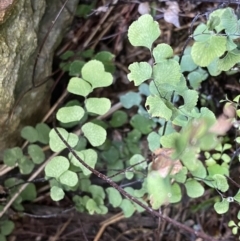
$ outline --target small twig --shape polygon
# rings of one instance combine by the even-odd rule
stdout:
[[[117,214],[105,221],[101,223],[102,226],[101,227],[94,239],[93,241],[99,241],[105,229],[110,225],[119,221],[120,220],[121,220],[125,218],[122,212],[121,212]]]
[[[98,25],[95,29],[90,35],[89,37],[85,42],[83,46],[83,48],[86,48],[89,44],[100,28],[103,23],[104,23],[106,19],[109,15],[113,9],[115,7],[111,6],[105,14],[101,20],[98,24]],[[114,4],[117,3],[118,0],[115,0],[114,3]]]
[[[70,223],[73,217],[71,215],[67,221],[56,234],[54,237],[50,237],[49,240],[50,241],[54,241],[59,240],[59,238],[60,236]]]
[[[46,219],[56,217],[61,215],[65,213],[67,213],[71,211],[75,210],[75,206],[73,206],[71,207],[63,210],[63,211],[51,214],[45,215],[37,215],[24,212],[22,212],[20,213],[30,217],[37,218]]]

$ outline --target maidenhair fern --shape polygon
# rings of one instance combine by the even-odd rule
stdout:
[[[129,117],[125,110],[119,110],[113,113],[108,121],[99,120],[99,116],[105,115],[111,108],[111,100],[107,98],[89,96],[96,89],[110,86],[113,82],[112,73],[115,67],[112,63],[113,55],[104,51],[94,55],[92,51],[85,52],[84,59],[67,62],[73,53],[68,51],[61,57],[65,61],[61,67],[67,71],[71,77],[67,87],[68,92],[83,99],[82,104],[77,100],[71,100],[57,111],[56,116],[59,127],[51,129],[46,125],[42,123],[35,127],[27,126],[22,129],[21,136],[30,143],[25,153],[18,147],[7,149],[4,154],[4,163],[11,167],[18,165],[22,174],[30,174],[35,166],[42,163],[45,159],[45,155],[39,144],[49,144],[51,151],[58,154],[49,161],[45,168],[45,176],[51,185],[50,194],[54,202],[63,199],[66,191],[74,191],[78,193],[72,198],[77,210],[81,212],[88,212],[92,214],[106,214],[108,210],[106,199],[115,208],[120,207],[126,217],[130,217],[135,211],[142,212],[143,208],[120,195],[119,191],[113,188],[92,184],[90,179],[91,171],[78,161],[78,157],[92,169],[105,169],[107,176],[116,182],[127,180],[137,181],[141,183],[138,189],[123,186],[124,191],[135,197],[143,203],[149,203],[153,209],[158,209],[164,204],[181,202],[183,190],[191,198],[197,198],[203,196],[206,186],[217,190],[220,198],[215,198],[211,201],[217,213],[226,213],[231,202],[240,202],[239,191],[232,197],[224,197],[229,188],[228,182],[230,157],[225,153],[231,146],[222,143],[210,129],[216,121],[215,114],[206,107],[198,108],[199,94],[198,90],[202,82],[207,79],[208,74],[216,75],[231,68],[240,61],[236,39],[238,32],[238,21],[235,14],[231,8],[217,10],[210,14],[208,22],[197,27],[192,36],[194,41],[193,47],[188,47],[184,52],[180,64],[170,45],[163,43],[154,45],[161,33],[158,23],[148,14],[142,16],[131,24],[128,31],[128,37],[131,44],[136,47],[145,47],[152,57],[152,61],[146,62],[137,62],[130,64],[128,77],[139,90],[135,92],[129,92],[124,95],[120,96],[120,102],[126,110],[138,106],[138,111]],[[23,209],[21,201],[35,199],[36,193],[34,184],[28,186],[32,196],[25,192],[15,201],[14,205],[19,211]],[[153,160],[148,165],[145,156],[139,144],[143,136],[147,136],[148,148],[144,148],[153,152]],[[131,130],[124,136],[112,139],[108,134],[108,130],[114,130],[117,137],[117,129],[128,123]],[[240,116],[238,95],[233,101],[237,111],[238,119]],[[75,126],[81,127],[77,134],[69,130]],[[236,231],[240,225],[233,222],[229,224]],[[7,187],[14,180],[8,180]],[[199,156],[204,152],[205,159]],[[208,72],[200,67],[207,67]],[[240,143],[239,136],[235,142]],[[68,143],[68,148],[62,139]],[[59,154],[64,150],[64,155]],[[215,152],[209,151],[215,148]],[[90,61],[85,60],[92,57]]]
[[[223,175],[228,175],[228,166],[217,166],[218,164],[210,164],[206,160],[206,167],[197,157],[200,150],[210,150],[216,147],[219,142],[218,141],[215,134],[210,132],[209,129],[216,121],[215,116],[209,109],[205,108],[198,109],[196,106],[199,96],[197,90],[202,82],[207,76],[206,72],[197,67],[208,66],[218,59],[217,69],[226,71],[227,69],[221,68],[223,59],[219,59],[228,49],[229,44],[235,37],[230,34],[230,26],[225,26],[225,19],[217,21],[212,19],[217,13],[213,13],[207,25],[199,25],[193,35],[195,42],[192,48],[184,53],[182,60],[181,65],[174,59],[172,48],[166,44],[159,44],[154,47],[154,42],[160,35],[159,26],[150,15],[143,15],[130,26],[128,33],[129,40],[133,46],[140,46],[147,47],[153,57],[153,63],[152,67],[148,62],[135,62],[129,66],[130,73],[128,74],[129,80],[138,86],[145,81],[150,81],[149,86],[150,93],[147,97],[145,105],[150,116],[164,120],[167,124],[165,129],[165,133],[158,133],[149,135],[149,146],[153,151],[152,139],[162,145],[164,155],[164,148],[170,148],[175,151],[170,155],[165,153],[172,163],[166,163],[174,168],[175,163],[179,158],[183,166],[179,167],[179,170],[169,178],[160,176],[164,169],[152,162],[147,178],[145,179],[148,195],[153,208],[158,209],[162,204],[173,201],[181,200],[181,190],[178,183],[184,184],[187,193],[189,197],[194,198],[202,196],[204,192],[203,182],[225,193],[229,188],[227,178]],[[182,97],[183,103],[177,109],[174,103],[174,98]],[[168,128],[172,125],[179,126],[181,129],[180,133],[173,130],[168,134]],[[229,209],[218,210],[227,202],[215,203],[215,208],[219,213]],[[186,71],[191,72],[188,76],[189,84],[181,72]],[[221,13],[227,18],[231,9],[227,8]],[[224,26],[218,32],[212,31],[220,25]],[[186,178],[187,171],[192,174],[192,178]],[[140,26],[144,29],[149,29],[152,31],[139,31]],[[237,63],[233,61],[229,64],[228,69]],[[221,34],[220,31],[225,31],[225,34]],[[157,148],[159,144],[153,144]]]

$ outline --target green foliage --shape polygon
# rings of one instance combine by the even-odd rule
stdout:
[[[3,241],[7,241],[6,235],[7,236],[12,233],[13,229],[14,231],[14,226],[15,228],[14,222],[10,221],[12,220],[5,219],[4,220],[0,220],[0,240]]]
[[[212,74],[217,75],[221,73],[221,71],[227,71],[229,70],[240,61],[240,53],[238,48],[238,44],[234,42],[239,34],[239,24],[238,19],[232,8],[226,8],[217,10],[211,13],[207,22],[206,25],[204,24],[199,25],[194,32],[193,36],[195,41],[192,48],[191,53],[194,63],[202,67],[208,67],[208,68]]]
[[[80,121],[84,115],[84,109],[82,107],[78,106],[72,106],[68,107],[63,107],[59,109],[56,115],[56,118],[60,121],[64,123],[67,123],[76,121]]]
[[[206,66],[210,69],[212,73],[220,73],[219,69],[226,71],[239,61],[237,57],[233,60],[230,54],[237,54],[236,46],[232,43],[231,48],[228,38],[233,39],[230,35],[226,36],[217,33],[224,30],[228,35],[231,30],[230,26],[225,23],[229,21],[229,8],[224,11],[225,20],[218,18],[210,19],[206,26],[203,24],[198,26],[193,35],[195,42],[192,48],[187,49],[184,53],[182,60],[181,65],[173,58],[173,50],[168,44],[160,44],[152,49],[153,43],[160,34],[160,31],[156,31],[157,22],[154,21],[150,15],[143,15],[130,26],[128,34],[130,43],[134,46],[143,46],[149,49],[154,60],[154,64],[151,66],[146,62],[134,63],[129,66],[130,73],[127,77],[137,86],[148,80],[152,80],[149,86],[150,94],[146,94],[147,98],[145,105],[150,116],[167,121],[182,128],[180,135],[174,129],[167,134],[168,128],[165,129],[165,133],[160,132],[154,134],[151,129],[148,139],[150,150],[157,150],[161,144],[165,147],[175,150],[172,156],[173,159],[180,159],[185,168],[172,175],[176,182],[183,183],[189,197],[194,198],[201,197],[204,192],[204,188],[200,180],[222,192],[226,192],[229,188],[229,186],[225,175],[228,175],[228,162],[231,160],[225,152],[228,148],[222,148],[220,155],[214,158],[221,159],[226,163],[222,165],[211,163],[206,159],[206,166],[196,158],[200,150],[210,150],[216,147],[218,142],[215,134],[209,132],[210,127],[215,123],[215,116],[208,108],[203,108],[199,110],[196,106],[199,96],[197,90],[202,82],[207,78],[208,74],[200,68]],[[181,200],[181,189],[179,184],[175,183],[171,186],[169,177],[161,177],[161,169],[157,171],[150,171],[147,178],[147,190],[151,204],[154,209],[158,209],[163,204],[169,202],[177,202]],[[222,213],[228,210],[227,206],[229,203],[223,200],[222,202],[216,202],[214,207],[218,213]],[[180,95],[183,99],[183,105],[176,109],[173,100]],[[189,84],[192,89],[188,88],[187,81],[181,73],[188,71],[188,78]],[[231,51],[228,58],[219,59],[227,50]],[[216,33],[211,31],[217,27],[220,23],[224,27]],[[153,30],[141,32],[139,27]],[[186,174],[190,172],[193,177],[186,179]],[[213,66],[212,62],[219,58],[218,63]]]
[[[153,42],[159,37],[161,32],[160,30],[157,22],[153,20],[153,18],[149,15],[142,15],[138,20],[133,22],[130,26],[128,32],[128,36],[130,43],[134,46],[141,46],[146,47],[149,49],[151,49]]]
[[[120,97],[120,101],[123,106],[123,107],[128,109],[134,106],[134,105],[139,106],[140,102],[141,104],[142,99],[140,95],[140,94],[133,92],[128,92],[128,93]]]
[[[78,100],[73,99],[57,111],[56,118],[60,127],[50,129],[46,124],[40,123],[35,127],[27,126],[22,129],[21,136],[30,143],[25,151],[17,147],[5,150],[3,159],[5,164],[12,167],[18,164],[21,174],[30,174],[36,165],[43,163],[45,159],[42,144],[48,144],[52,152],[60,152],[64,150],[64,154],[53,157],[47,164],[45,168],[45,177],[49,180],[51,197],[55,202],[63,199],[66,191],[75,191],[82,194],[72,197],[78,211],[93,214],[106,214],[108,210],[108,204],[121,209],[126,217],[132,216],[135,211],[142,212],[143,208],[122,196],[119,191],[112,187],[105,188],[91,183],[91,170],[81,163],[79,159],[93,169],[106,170],[106,175],[115,182],[143,180],[142,186],[137,189],[126,187],[125,191],[145,204],[149,203],[153,209],[158,209],[165,204],[181,202],[184,192],[192,199],[202,197],[207,188],[216,190],[222,199],[215,198],[197,208],[203,208],[212,204],[217,213],[222,214],[228,212],[230,203],[234,201],[240,203],[240,191],[232,197],[225,197],[229,189],[228,178],[231,159],[228,151],[233,147],[227,142],[221,143],[216,134],[211,132],[211,128],[216,121],[215,114],[206,107],[198,108],[197,104],[200,99],[198,90],[209,75],[218,75],[222,71],[227,71],[240,61],[238,46],[235,42],[235,35],[238,31],[238,22],[234,12],[229,8],[217,10],[210,14],[208,22],[197,27],[193,34],[194,42],[193,46],[186,49],[179,64],[172,48],[167,44],[163,43],[155,45],[155,42],[161,34],[158,24],[149,14],[143,15],[131,24],[128,31],[128,37],[131,44],[137,47],[146,47],[152,57],[153,62],[137,62],[130,64],[128,78],[137,86],[138,91],[126,93],[119,98],[124,109],[116,111],[106,120],[100,120],[111,108],[111,100],[105,97],[95,97],[94,89],[108,87],[113,83],[113,73],[115,69],[113,62],[114,57],[110,52],[103,51],[95,55],[92,50],[76,53],[69,51],[61,56],[63,70],[69,72],[70,78],[67,89],[70,94],[77,95]],[[30,184],[14,203],[14,207],[18,210],[23,210],[22,201],[35,199],[36,195],[35,185]],[[240,118],[239,103],[240,95],[231,102],[236,110],[236,117]],[[156,157],[149,165],[146,160],[146,154],[150,149]],[[229,225],[235,234],[239,226],[232,221]],[[82,6],[79,16],[86,16],[88,10]],[[13,180],[7,180],[5,186],[14,186]],[[82,128],[77,134],[73,133],[72,127]],[[236,143],[240,144],[240,138],[236,137]],[[66,143],[70,146],[72,150],[68,150]],[[9,235],[1,231],[0,235]],[[134,107],[130,112],[125,110]],[[72,59],[76,54],[77,60]],[[13,194],[18,190],[13,189]],[[23,182],[19,179],[17,183]]]

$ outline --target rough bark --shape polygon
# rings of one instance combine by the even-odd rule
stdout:
[[[63,4],[62,0],[9,0],[12,3],[6,8],[7,12],[4,16],[4,8],[0,6],[0,134],[0,155],[6,147],[10,147],[15,145],[22,127],[27,124],[35,124],[47,110],[49,105],[49,93],[48,93],[50,82],[47,83],[38,88],[34,89],[23,98],[17,107],[10,122],[9,115],[16,101],[22,93],[32,85],[32,77],[34,62],[37,56],[38,49],[58,12]],[[54,51],[60,42],[64,32],[72,20],[74,11],[79,0],[70,0],[51,31],[44,46],[43,51],[40,56],[38,62],[34,76],[35,83],[39,83],[46,77],[51,74],[52,59]],[[1,0],[3,4],[6,0]]]

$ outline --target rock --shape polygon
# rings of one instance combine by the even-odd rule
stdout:
[[[32,86],[33,67],[38,53],[38,49],[41,44],[58,12],[62,6],[65,0],[59,0],[55,1],[49,0],[1,0],[0,7],[0,134],[0,155],[5,148],[12,147],[16,144],[20,137],[20,131],[23,126],[28,125],[34,125],[39,122],[48,109],[50,96],[49,90],[51,85],[51,80],[37,88],[35,88],[25,95],[15,110],[10,121],[9,116],[15,103],[24,92]],[[36,84],[42,82],[51,72],[53,54],[59,44],[67,26],[71,23],[78,0],[70,0],[58,19],[50,33],[39,57],[34,74],[34,81]],[[4,15],[4,9],[2,4],[9,1],[9,7],[5,8],[8,12]]]

